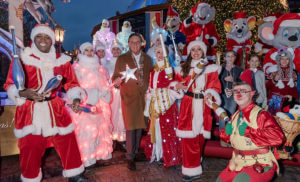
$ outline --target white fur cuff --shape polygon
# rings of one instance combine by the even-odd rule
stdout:
[[[215,100],[216,104],[220,105],[221,103],[221,99],[218,92],[217,92],[213,89],[208,89],[204,92],[204,96],[205,95],[209,93],[213,96],[216,101]],[[210,105],[209,107],[211,107]]]
[[[28,178],[24,177],[21,173],[21,178],[22,182],[40,182],[42,179],[42,175],[41,168],[38,175],[36,178]]]
[[[85,100],[86,96],[86,94],[84,90],[82,88],[78,87],[72,87],[74,88],[70,88],[67,92],[67,96],[69,101],[73,102],[74,99],[78,99]]]
[[[183,166],[182,167],[182,174],[185,175],[190,176],[201,175],[202,173],[202,167],[200,164],[200,166],[193,168],[187,168]]]
[[[19,106],[23,105],[26,101],[26,99],[25,98],[21,98],[19,95],[19,91],[18,90],[14,84],[12,84],[7,90],[7,94],[9,99],[13,101],[17,106]]]
[[[210,139],[211,137],[211,133],[212,132],[208,131],[203,130],[202,133],[203,137],[206,139]]]
[[[72,177],[80,174],[83,173],[84,169],[84,167],[82,163],[81,166],[77,167],[79,168],[68,169],[64,169],[63,172],[63,176],[66,177]]]

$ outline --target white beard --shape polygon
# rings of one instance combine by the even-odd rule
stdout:
[[[131,29],[132,31],[132,27],[127,27],[129,28],[123,27],[122,28],[122,33],[125,34],[130,34],[132,33]]]
[[[98,70],[98,68],[100,65],[98,59],[98,58],[95,54],[93,57],[89,57],[85,55],[81,54],[79,54],[78,57],[79,59],[78,64],[82,66],[82,67],[86,67],[91,70]]]
[[[105,33],[110,32],[110,28],[108,26],[107,28],[101,27],[100,31],[101,33]]]

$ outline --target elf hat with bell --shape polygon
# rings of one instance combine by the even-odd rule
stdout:
[[[179,14],[176,8],[171,6],[168,7],[167,16],[170,17],[179,17]]]

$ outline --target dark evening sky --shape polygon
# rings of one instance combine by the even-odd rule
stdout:
[[[102,18],[108,18],[116,15],[116,11],[118,11],[122,14],[126,12],[129,5],[131,4],[132,0],[73,0],[69,3],[64,3],[58,0],[53,0],[54,6],[57,11],[52,14],[55,20],[61,24],[66,31],[65,34],[65,39],[63,43],[63,47],[67,50],[73,50],[74,44],[78,45],[87,41],[92,41],[90,35],[92,30],[94,26],[102,22]]]

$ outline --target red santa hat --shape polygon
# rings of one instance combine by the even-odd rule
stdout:
[[[300,14],[298,13],[287,13],[281,16],[277,19],[275,21],[273,24],[274,29],[273,30],[273,34],[276,35],[279,28],[280,27],[300,27]]]
[[[237,11],[235,12],[234,13],[234,19],[233,17],[234,20],[242,18],[246,18],[246,11],[239,12]]]
[[[168,7],[167,16],[170,17],[179,17],[179,14],[176,8],[171,6]]]
[[[191,48],[197,45],[199,45],[201,48],[203,52],[205,57],[206,57],[207,46],[206,46],[204,42],[200,41],[199,37],[197,37],[196,40],[193,41],[189,43],[188,47],[187,48],[188,56],[190,53]]]
[[[199,8],[202,6],[209,6],[207,3],[203,2],[199,2],[191,9],[190,14],[193,15],[195,14],[199,6]]]
[[[242,83],[249,84],[247,85],[251,86],[252,90],[255,90],[256,86],[255,85],[255,78],[254,74],[250,69],[246,69],[246,71],[245,69],[241,75],[240,76],[241,81],[242,79]]]
[[[273,22],[282,15],[280,11],[277,12],[272,14],[268,14],[262,19],[266,22]]]
[[[35,25],[31,32],[31,33],[30,37],[33,42],[35,37],[35,36],[42,33],[47,35],[51,38],[52,42],[52,45],[56,44],[55,43],[55,35],[54,31],[49,25],[45,24],[38,24],[36,25]]]

